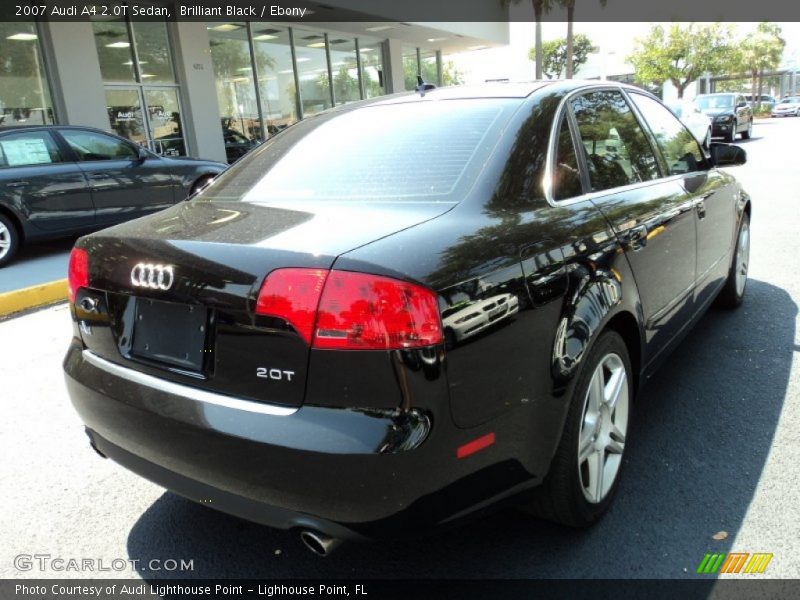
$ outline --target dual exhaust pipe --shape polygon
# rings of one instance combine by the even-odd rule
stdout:
[[[318,556],[327,557],[337,548],[342,544],[340,539],[330,537],[320,532],[305,529],[300,532],[300,538],[303,544],[311,551]]]

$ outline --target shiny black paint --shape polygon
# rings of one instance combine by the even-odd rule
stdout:
[[[63,156],[64,162],[48,164],[0,168],[0,210],[11,216],[26,241],[42,240],[82,233],[135,218],[167,207],[187,197],[196,181],[201,177],[220,174],[227,167],[221,163],[185,158],[165,158],[140,148],[141,159],[80,162],[59,132],[65,130],[90,131],[101,134],[133,146],[129,141],[112,134],[89,128],[60,126],[42,127],[13,127],[0,130],[0,137],[21,132],[48,131]]]
[[[621,332],[634,359],[635,379],[644,379],[713,298],[730,263],[737,223],[748,202],[732,178],[713,169],[552,204],[542,191],[552,124],[567,98],[587,84],[563,82],[528,88],[475,183],[458,204],[365,205],[356,221],[348,208],[299,201],[292,207],[209,201],[201,194],[194,201],[80,240],[90,255],[90,294],[99,297],[101,310],[92,316],[74,306],[75,336],[64,364],[71,396],[98,447],[130,468],[196,500],[209,494],[219,508],[277,527],[314,527],[338,536],[404,536],[444,525],[542,482],[558,444],[576,376],[592,343],[607,326]],[[255,297],[266,274],[280,266],[330,268],[387,275],[429,286],[439,294],[441,310],[476,307],[495,298],[517,299],[518,310],[498,317],[489,327],[454,342],[412,351],[374,352],[310,351],[288,326],[254,317]],[[133,295],[207,306],[217,320],[202,373],[183,373],[123,355],[118,348],[129,300]],[[164,392],[145,390],[94,367],[82,357],[85,348],[115,363],[184,385],[298,409],[290,416],[260,415],[209,407]],[[128,282],[130,268],[141,260],[177,265],[176,285],[169,292],[133,290]],[[255,379],[253,370],[263,362],[298,371],[298,384],[280,392]],[[456,459],[456,448],[488,432],[496,433],[496,444],[464,459]],[[222,176],[223,186],[270,152],[270,141]],[[423,102],[412,95],[374,102]],[[644,239],[631,231],[646,224]],[[93,331],[82,336],[78,324]],[[442,100],[455,92],[442,89]]]

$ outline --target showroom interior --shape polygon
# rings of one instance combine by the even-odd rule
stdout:
[[[414,88],[414,75],[420,71],[430,83],[442,85],[443,55],[508,44],[508,27],[499,2],[495,22],[449,23],[411,23],[388,20],[390,15],[348,13],[355,21],[271,22],[131,20],[126,18],[94,18],[80,22],[55,21],[0,23],[0,127],[51,123],[92,126],[117,133],[164,156],[192,156],[231,162],[253,146],[290,125],[330,107]]]

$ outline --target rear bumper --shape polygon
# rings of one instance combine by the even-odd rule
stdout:
[[[64,364],[68,391],[95,447],[103,454],[136,473],[179,494],[213,508],[279,529],[312,528],[337,538],[396,538],[421,535],[453,522],[535,485],[540,479],[513,457],[520,453],[519,417],[490,425],[510,428],[494,446],[460,461],[456,458],[456,447],[491,429],[462,430],[454,427],[446,409],[438,415],[429,410],[389,411],[340,409],[310,406],[253,412],[237,405],[183,393],[181,389],[165,388],[136,378],[137,372],[91,357],[76,339],[68,351]]]

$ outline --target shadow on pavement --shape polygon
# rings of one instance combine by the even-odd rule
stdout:
[[[735,312],[712,308],[648,385],[639,402],[620,489],[611,512],[595,527],[582,532],[535,520],[513,510],[500,512],[460,529],[415,542],[345,545],[329,558],[321,559],[307,551],[294,533],[273,530],[210,510],[167,492],[141,516],[128,535],[128,553],[142,565],[154,558],[194,559],[193,573],[138,573],[147,580],[163,577],[254,578],[517,578],[558,577],[651,578],[692,576],[706,551],[727,552],[742,523],[768,456],[785,397],[795,343],[796,306],[786,290],[751,279],[744,305]],[[730,533],[726,541],[714,541],[711,536],[722,529]]]

